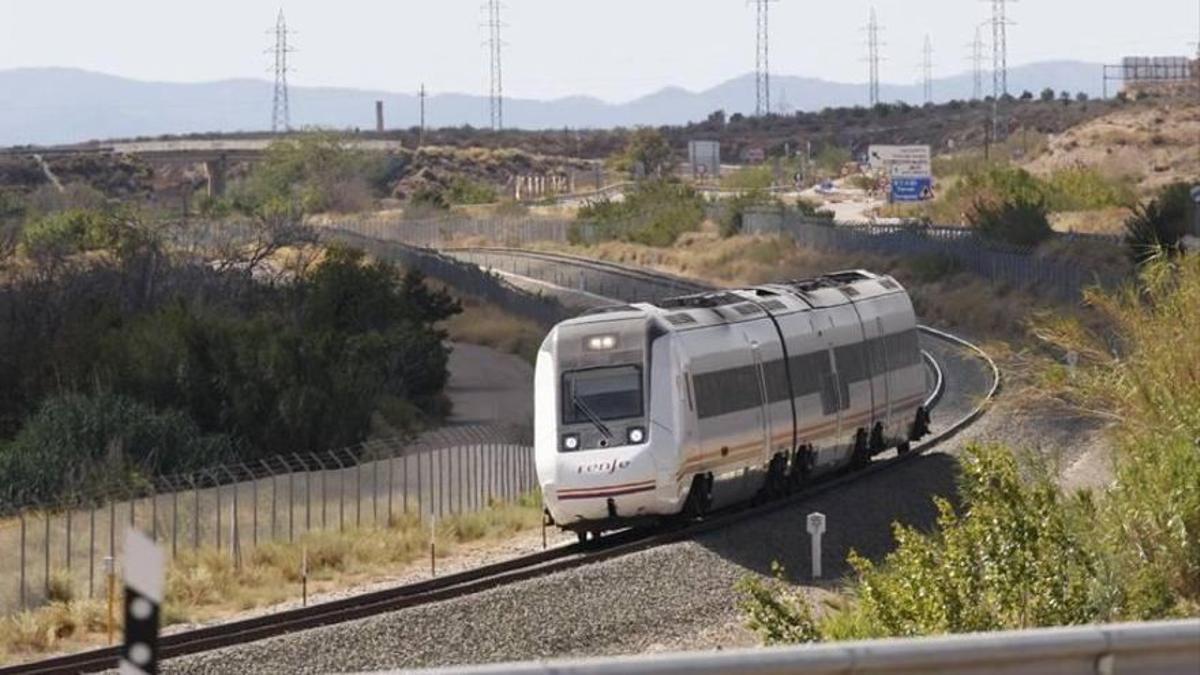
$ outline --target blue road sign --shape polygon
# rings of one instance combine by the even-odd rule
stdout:
[[[891,183],[891,202],[913,202],[929,200],[933,199],[932,182],[932,177],[917,178],[905,177],[907,178],[893,177]]]

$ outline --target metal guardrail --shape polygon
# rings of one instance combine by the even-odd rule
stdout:
[[[938,672],[968,674],[1001,673],[1067,673],[1179,675],[1200,673],[1200,619],[1169,622],[1135,623],[1041,629],[910,639],[892,639],[803,646],[502,664],[401,671],[431,675],[499,675],[611,675],[633,673],[652,675],[785,675],[904,674]]]

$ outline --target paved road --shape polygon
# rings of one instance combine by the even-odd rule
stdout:
[[[532,426],[533,410],[533,367],[520,357],[483,346],[454,343],[448,366],[450,378],[446,392],[454,406],[449,424],[456,426],[491,424],[512,424]]]

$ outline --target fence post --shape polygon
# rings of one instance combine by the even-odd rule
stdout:
[[[356,459],[355,469],[356,489],[356,527],[361,527],[362,503],[362,473],[363,471],[361,447],[359,455]]]
[[[272,468],[271,473],[272,486],[271,495],[271,540],[274,541],[278,539],[277,534],[277,490],[278,486],[277,475]]]
[[[66,570],[69,576],[72,569],[72,525],[73,507],[68,500],[65,512],[65,562]]]
[[[389,527],[394,513],[393,509],[394,487],[394,465],[395,455],[394,450],[389,453],[388,464],[388,510],[387,523]]]
[[[402,514],[406,516],[408,512],[409,493],[408,488],[408,447],[402,447],[400,452],[401,464],[402,504]]]
[[[464,475],[463,463],[464,447],[458,444],[455,449],[457,469],[457,485],[458,513],[464,513],[464,502],[463,498],[464,488],[464,483],[463,479]]]
[[[199,541],[200,536],[199,517],[200,510],[199,491],[198,486],[193,477],[189,479],[193,489],[193,552],[198,551]]]
[[[178,498],[179,492],[177,485],[172,491],[172,558],[177,558],[178,512]]]
[[[416,454],[417,464],[416,468],[417,486],[417,512],[419,519],[423,519],[424,512],[423,507],[423,492],[422,477],[423,473],[422,466],[422,456],[425,454],[419,450]]]
[[[215,533],[216,549],[218,553],[221,551],[221,528],[222,520],[221,515],[222,511],[221,506],[221,485],[218,477],[215,484],[215,496],[216,504],[215,517],[216,529]]]
[[[20,587],[19,591],[21,606],[23,610],[28,608],[27,597],[26,569],[26,542],[27,536],[25,510],[19,510],[20,526]]]
[[[251,476],[251,483],[253,507],[252,514],[252,545],[257,549],[258,543],[258,514],[259,502],[258,485],[259,479],[249,469],[247,474]]]
[[[284,460],[285,464],[285,468],[288,472],[288,542],[294,541],[294,508],[295,504],[294,493],[294,479],[295,473],[290,465]]]
[[[379,478],[379,465],[380,461],[377,459],[372,461],[372,484],[371,488],[372,506],[373,524],[378,526],[378,500]]]
[[[94,567],[95,545],[95,521],[96,503],[90,501],[89,516],[89,589],[88,594],[90,598],[94,597]]]

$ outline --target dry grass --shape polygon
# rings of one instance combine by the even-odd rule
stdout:
[[[307,551],[310,594],[329,592],[396,577],[406,571],[417,572],[429,555],[430,528],[413,516],[397,516],[386,527],[354,528],[344,532],[316,531],[300,536],[295,543],[267,543],[247,553],[237,562],[228,553],[209,549],[183,554],[171,562],[168,573],[164,625],[210,621],[300,598],[302,558]],[[107,610],[102,600],[76,600],[68,580],[50,594],[58,599],[42,607],[0,619],[0,664],[101,643],[105,638]],[[506,540],[516,533],[540,527],[541,513],[537,496],[528,495],[513,503],[497,503],[481,512],[446,517],[437,522],[437,558],[450,559],[472,547]]]
[[[535,322],[512,315],[493,305],[486,304],[473,297],[462,297],[463,312],[442,323],[451,341],[488,347],[519,356],[532,364],[535,360],[538,349],[547,332]]]
[[[1118,235],[1124,234],[1124,223],[1131,213],[1130,208],[1114,207],[1100,210],[1054,213],[1050,217],[1051,225],[1056,231],[1065,233],[1070,232],[1095,234]]]

